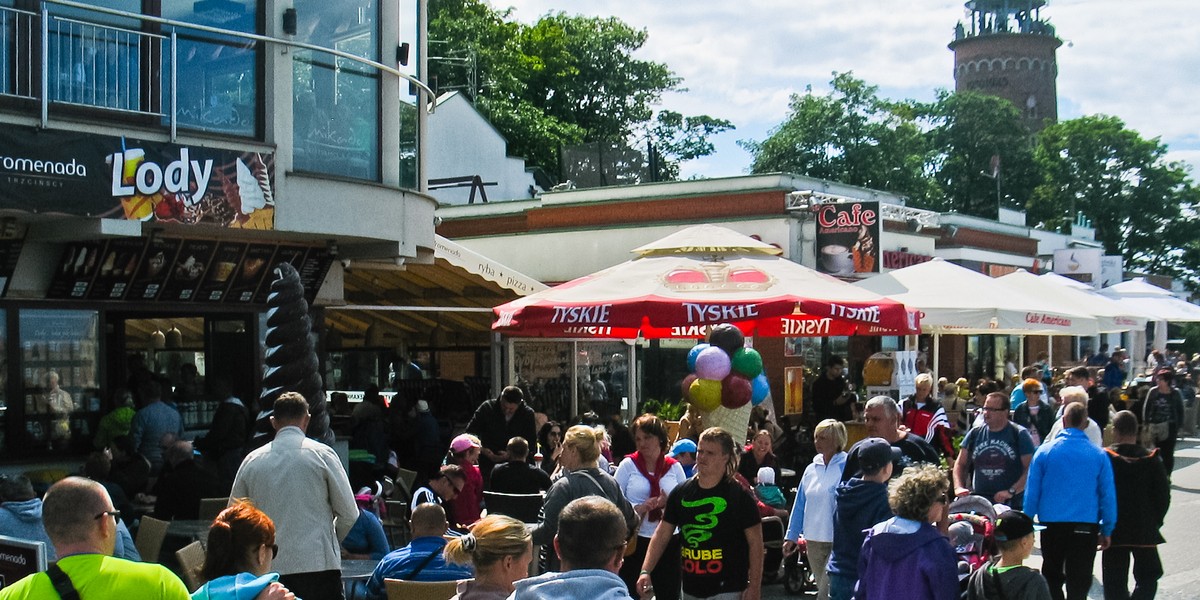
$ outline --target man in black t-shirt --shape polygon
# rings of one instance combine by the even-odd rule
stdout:
[[[708,489],[701,487],[697,478],[693,477],[674,489],[668,498],[663,518],[664,522],[680,525],[682,582],[683,591],[691,596],[701,597],[728,592],[740,592],[746,588],[750,550],[747,545],[745,530],[760,522],[756,502],[743,488],[731,479],[725,478],[715,487]]]
[[[490,491],[511,494],[533,494],[546,491],[550,486],[551,482],[548,474],[540,468],[526,463],[529,447],[524,438],[518,436],[510,439],[507,446],[508,462],[496,466],[492,471],[490,478]]]
[[[831,418],[840,421],[848,421],[853,420],[852,397],[847,393],[845,380],[843,376],[844,366],[844,360],[838,356],[832,356],[826,366],[825,373],[812,382],[811,393],[813,410],[816,422]]]
[[[940,464],[940,455],[925,439],[900,429],[900,410],[895,400],[887,396],[876,396],[867,402],[864,412],[867,433],[867,437],[878,437],[887,440],[891,446],[900,450],[902,456],[894,462],[892,478],[898,477],[906,467],[921,463]],[[843,483],[852,477],[859,476],[860,470],[856,454],[852,448],[848,456],[842,478]]]

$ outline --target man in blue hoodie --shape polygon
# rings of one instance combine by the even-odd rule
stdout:
[[[28,478],[22,475],[0,479],[0,534],[25,540],[38,541],[45,543],[48,563],[57,560],[53,544],[44,527],[42,515],[42,500],[38,498]]]
[[[579,498],[567,504],[560,513],[557,533],[552,543],[561,560],[562,572],[552,572],[517,581],[510,600],[572,600],[583,598],[590,600],[632,600],[625,583],[618,575],[623,560],[626,543],[626,520],[620,510],[608,499],[595,495]]]
[[[893,513],[889,505],[887,483],[892,474],[893,462],[900,460],[901,451],[882,438],[868,438],[855,445],[851,451],[856,457],[861,476],[853,477],[836,489],[836,508],[834,516],[834,531],[832,552],[829,559],[830,600],[851,600],[858,577],[858,563],[865,530],[892,517]]]
[[[1041,535],[1043,569],[1053,600],[1085,600],[1091,584],[1095,551],[1108,549],[1117,518],[1117,502],[1112,466],[1105,452],[1091,443],[1084,432],[1089,422],[1086,404],[1070,403],[1064,411],[1062,433],[1045,443],[1035,451],[1028,473],[1025,503],[1026,513],[1037,518],[1046,528]]]

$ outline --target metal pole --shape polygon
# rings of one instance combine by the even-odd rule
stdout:
[[[41,127],[45,129],[48,125],[48,100],[49,90],[48,53],[49,45],[48,40],[49,34],[48,19],[48,10],[45,4],[43,4],[41,14],[41,100],[40,105],[41,113]]]
[[[177,32],[173,27],[170,34],[170,43],[171,47],[170,56],[171,60],[170,79],[170,141],[175,142],[177,138],[177,61],[178,57],[177,48]]]

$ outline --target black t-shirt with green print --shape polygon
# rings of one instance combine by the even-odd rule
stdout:
[[[680,527],[682,583],[683,591],[692,596],[703,597],[746,590],[748,582],[750,548],[747,544],[745,529],[760,523],[756,500],[734,481],[724,480],[713,488],[705,489],[700,486],[697,478],[693,477],[677,487],[670,494],[665,508],[663,521]]]

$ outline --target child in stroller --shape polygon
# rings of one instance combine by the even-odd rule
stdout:
[[[997,551],[994,536],[995,509],[989,499],[976,495],[969,495],[954,499],[949,508],[949,537],[959,559],[959,578],[964,590],[968,579],[972,572],[985,565]]]

